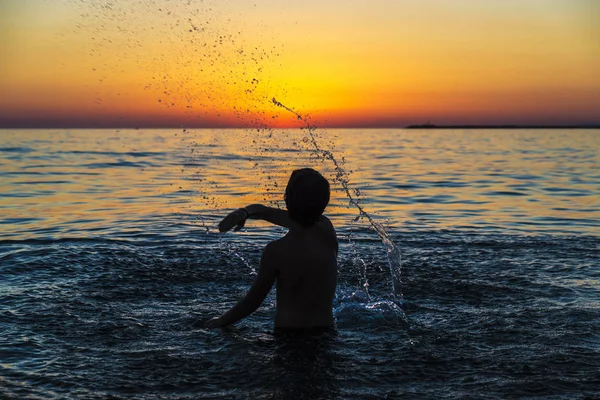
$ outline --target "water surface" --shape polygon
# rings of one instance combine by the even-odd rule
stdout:
[[[383,244],[363,220],[353,221],[357,215],[336,183],[329,212],[338,230],[341,246],[339,261],[340,278],[335,304],[337,335],[308,339],[281,338],[273,335],[274,296],[273,292],[256,314],[229,330],[205,331],[198,322],[225,311],[238,300],[252,282],[263,245],[286,232],[258,222],[239,234],[217,235],[214,225],[227,210],[255,201],[282,206],[282,193],[291,169],[310,164],[333,180],[333,167],[307,151],[306,131],[176,130],[77,131],[0,131],[0,395],[21,398],[79,397],[84,398],[449,398],[592,398],[600,395],[600,135],[599,131],[477,131],[342,130],[317,133],[322,145],[342,159],[363,204],[387,229],[402,252],[402,285],[394,296]]]

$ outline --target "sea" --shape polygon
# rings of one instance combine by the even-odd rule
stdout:
[[[273,129],[182,129],[92,130],[0,130],[0,397],[20,399],[76,398],[89,399],[531,399],[600,399],[600,130],[537,130]],[[326,211],[336,228],[340,245],[338,259],[339,277],[334,305],[335,331],[321,335],[281,335],[274,332],[275,288],[254,314],[227,329],[205,329],[202,322],[225,312],[241,298],[252,283],[264,245],[286,234],[286,229],[251,220],[241,232],[218,233],[217,224],[230,211],[255,202],[283,208],[283,191],[293,169],[310,166],[322,172],[332,183],[332,200]]]

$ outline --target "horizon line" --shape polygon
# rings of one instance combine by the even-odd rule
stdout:
[[[336,125],[325,124],[320,126],[318,124],[315,129],[406,129],[415,130],[448,129],[600,129],[600,123],[566,124],[512,124],[444,124],[440,125],[430,124],[421,124],[399,125],[394,124]],[[33,130],[68,129],[113,130],[131,130],[154,129],[264,129],[307,129],[303,126],[253,126],[231,125],[187,125],[183,124],[133,125],[111,125],[101,126],[95,124],[85,125],[28,125],[20,124],[18,125],[8,125],[4,126],[0,125],[0,130]]]

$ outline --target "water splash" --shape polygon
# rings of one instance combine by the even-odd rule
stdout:
[[[250,263],[232,243],[223,241],[223,236],[219,236],[219,243],[221,248],[225,247],[227,253],[230,257],[234,257],[238,259],[247,267],[250,272],[250,276],[256,276],[257,272],[256,268],[250,264]]]
[[[393,241],[390,235],[380,223],[376,222],[360,203],[358,190],[351,190],[350,185],[350,178],[348,173],[330,150],[324,149],[320,146],[314,134],[317,127],[309,122],[307,117],[303,116],[291,108],[272,98],[273,104],[295,115],[299,121],[303,123],[309,134],[309,139],[313,147],[313,150],[316,155],[325,160],[329,160],[333,165],[336,174],[334,180],[340,184],[351,205],[357,209],[359,214],[354,221],[357,221],[362,218],[366,219],[371,227],[381,240],[386,249],[386,256],[391,276],[392,284],[392,292],[394,296],[402,297],[401,290],[401,255],[400,251]],[[365,289],[368,295],[368,284],[365,279]]]
[[[66,0],[81,15],[75,30],[89,43],[90,52],[87,58],[102,87],[134,68],[144,83],[143,88],[147,93],[156,97],[155,110],[177,110],[178,122],[187,125],[225,126],[237,121],[236,125],[254,127],[258,133],[248,140],[248,160],[252,165],[252,171],[263,176],[264,200],[276,206],[275,194],[279,192],[275,173],[266,167],[273,142],[279,140],[272,135],[273,116],[264,110],[264,104],[273,96],[279,96],[287,91],[284,86],[268,78],[283,67],[279,58],[284,46],[275,34],[265,27],[259,29],[260,43],[245,34],[250,29],[244,15],[236,13],[233,1],[212,0],[180,2],[161,6],[151,0],[142,0],[120,4],[104,0],[85,2]],[[296,146],[306,148],[332,163],[336,181],[340,183],[352,207],[358,208],[359,214],[355,221],[365,218],[384,243],[392,277],[392,288],[395,295],[399,294],[400,282],[400,254],[386,230],[365,211],[359,201],[359,190],[350,188],[348,174],[330,149],[334,145],[317,140],[314,134],[316,127],[309,123],[308,119],[272,98],[273,103],[296,115],[308,128],[309,138]],[[229,206],[218,194],[217,184],[206,172],[210,169],[203,160],[202,150],[182,124],[181,141],[190,145],[181,172],[190,171],[188,182],[195,186],[177,185],[175,193],[187,193],[213,210]],[[355,251],[354,263],[359,272],[362,289],[369,295],[366,266]],[[207,234],[211,232],[210,218],[200,216],[195,219]],[[110,90],[98,89],[98,100],[111,100]],[[232,244],[226,250],[230,255],[240,258]],[[111,58],[119,59],[118,68],[105,61]],[[157,43],[161,44],[157,53],[152,46]],[[154,23],[148,27],[149,16]]]

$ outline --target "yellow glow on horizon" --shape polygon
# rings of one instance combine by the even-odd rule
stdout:
[[[549,2],[537,0],[495,2],[430,0],[420,3],[404,1],[378,0],[371,2],[319,2],[308,0],[304,5],[268,0],[260,3],[208,1],[172,4],[162,0],[132,3],[123,7],[99,0],[91,5],[62,1],[27,0],[21,3],[0,2],[0,34],[6,37],[0,49],[8,56],[0,67],[0,124],[6,120],[58,119],[66,124],[69,120],[85,121],[130,120],[138,123],[242,125],[273,124],[279,126],[295,125],[292,117],[276,109],[269,100],[274,97],[322,124],[341,126],[420,123],[430,120],[437,123],[544,123],[598,122],[600,103],[600,34],[597,3],[583,0]]]

